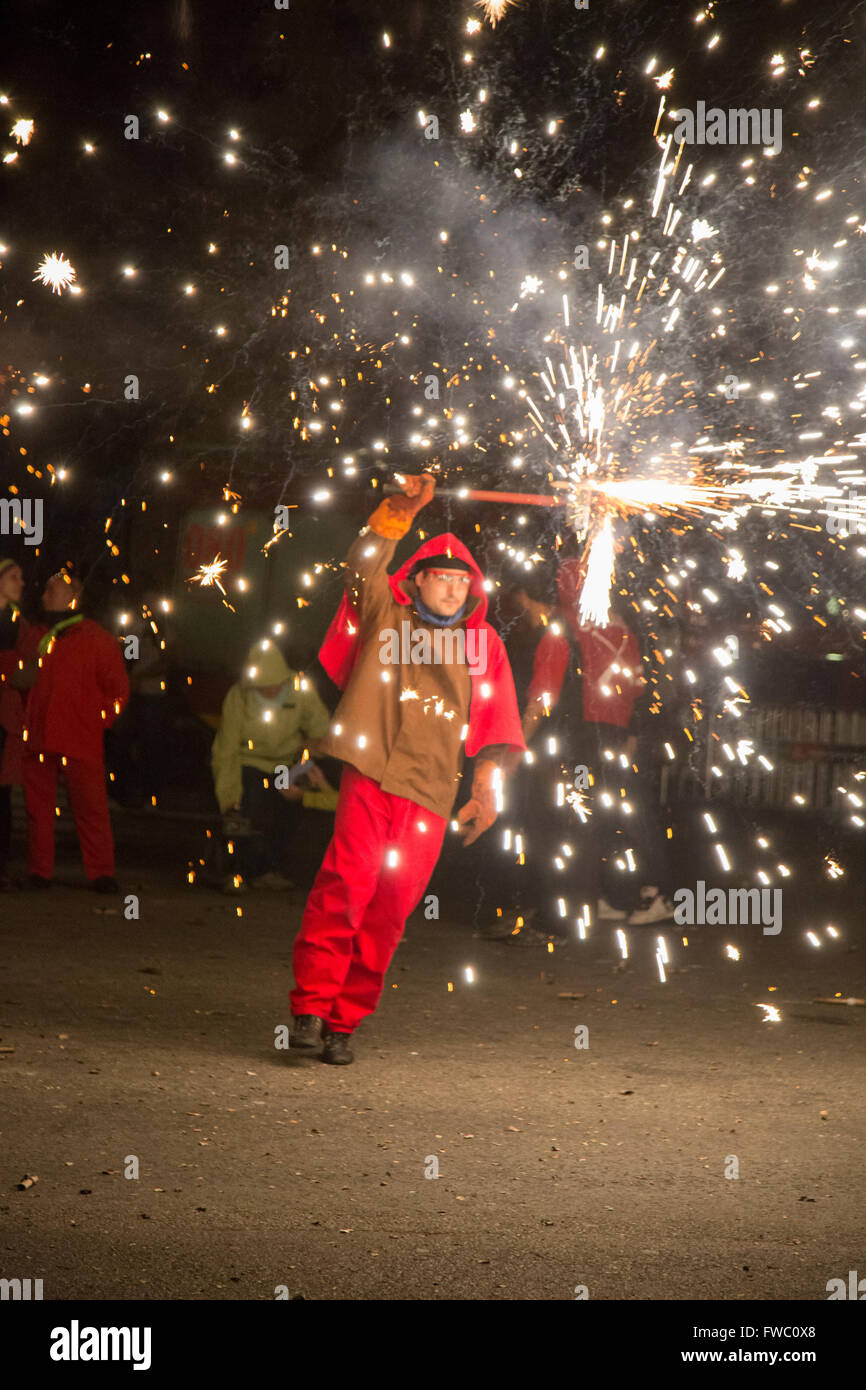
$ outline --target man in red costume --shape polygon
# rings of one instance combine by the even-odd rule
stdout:
[[[595,877],[599,886],[598,913],[600,920],[647,924],[668,920],[673,914],[671,874],[667,845],[652,798],[634,774],[633,762],[639,739],[650,732],[647,692],[639,644],[624,615],[615,606],[605,627],[581,622],[579,596],[584,575],[580,561],[568,560],[558,566],[558,621],[549,625],[537,648],[522,726],[528,744],[539,725],[545,729],[558,765],[564,753],[594,777],[594,806],[583,836],[593,864],[578,863],[578,871]],[[646,886],[643,903],[622,872],[614,872],[618,846],[633,841],[638,851],[638,869],[657,882]],[[534,834],[547,846],[557,838],[555,824],[547,826],[542,805],[536,806]],[[553,790],[548,792],[548,817],[553,803]],[[617,897],[628,902],[627,908],[609,900]],[[545,756],[539,749],[539,765],[543,767]]]
[[[433,495],[434,479],[426,475],[398,479],[404,493],[384,500],[347,555],[346,593],[319,655],[325,670],[344,692],[321,751],[345,762],[333,836],[311,891],[294,949],[295,988],[291,994],[291,1046],[311,1051],[323,1043],[322,1060],[334,1064],[351,1063],[350,1035],[378,1005],[388,967],[409,915],[420,901],[440,854],[448,819],[459,789],[464,752],[476,760],[471,795],[456,817],[465,846],[474,842],[494,821],[501,804],[502,767],[524,749],[512,676],[503,645],[485,619],[487,604],[482,573],[466,547],[450,532],[430,538],[391,576],[386,572],[398,542]]]
[[[56,785],[59,771],[63,771],[86,872],[91,888],[102,893],[119,892],[114,876],[114,850],[107,799],[102,735],[114,722],[128,699],[129,685],[123,657],[117,642],[105,628],[75,612],[81,591],[81,582],[62,571],[49,579],[42,597],[43,610],[40,623],[30,629],[30,649],[23,653],[39,663],[38,676],[28,698],[25,716],[24,784],[28,822],[28,869],[32,888],[49,888],[53,872]]]

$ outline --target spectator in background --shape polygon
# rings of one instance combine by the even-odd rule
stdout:
[[[26,702],[23,776],[28,820],[28,865],[31,888],[49,888],[54,866],[55,803],[58,772],[63,772],[86,873],[92,889],[106,894],[120,891],[114,876],[114,848],[107,798],[103,743],[105,730],[112,726],[128,699],[129,685],[119,642],[105,629],[77,611],[83,585],[63,570],[49,578],[42,597],[42,610],[38,623],[29,629],[21,644],[22,654],[29,657],[35,680]]]
[[[552,936],[564,938],[566,924],[550,915],[560,889],[552,883],[546,869],[552,844],[551,836],[571,829],[557,804],[552,769],[533,754],[525,754],[510,785],[507,812],[502,834],[482,840],[480,848],[485,870],[478,876],[496,913],[495,920],[486,913],[475,934],[485,940],[510,941],[517,945],[546,944]],[[555,575],[549,564],[527,572],[509,588],[499,593],[495,617],[506,647],[520,710],[526,708],[538,648],[554,619]],[[555,773],[561,779],[559,765]]]
[[[500,595],[496,611],[496,619],[499,631],[505,641],[514,678],[519,707],[524,709],[533,672],[535,655],[539,644],[554,616],[555,595],[555,580],[549,565],[545,564],[528,573]]]
[[[563,813],[559,811],[559,833],[538,823],[550,870],[568,860],[570,875],[590,879],[592,892],[585,890],[587,899],[596,895],[599,920],[649,924],[672,918],[671,874],[667,844],[646,778],[638,779],[634,762],[639,736],[646,731],[648,710],[639,642],[614,598],[608,623],[605,627],[581,623],[578,600],[583,575],[579,561],[569,560],[559,564],[557,622],[550,625],[538,645],[521,728],[528,745],[536,731],[547,736],[547,746],[538,738],[537,758],[551,767],[565,794],[565,809],[576,826],[568,797],[581,792],[578,770],[585,768],[593,781],[589,820],[576,831],[590,853],[578,857],[575,869],[556,838],[562,841]],[[553,872],[547,872],[548,895],[564,896]],[[644,904],[631,885],[635,872],[644,876]],[[632,847],[637,848],[637,862],[629,857]]]
[[[7,873],[12,827],[12,785],[20,784],[22,775],[22,737],[24,706],[22,664],[18,646],[27,626],[20,614],[19,605],[24,585],[22,568],[12,559],[0,557],[0,891],[8,891],[12,885]]]
[[[277,768],[293,768],[306,746],[324,738],[329,726],[329,713],[313,687],[289,667],[277,647],[267,639],[249,649],[243,678],[230,688],[224,700],[220,724],[212,748],[212,767],[216,797],[225,819],[226,837],[233,843],[239,869],[225,881],[225,892],[237,891],[247,880],[255,887],[283,889],[293,886],[282,871],[285,854],[297,825],[296,807],[306,797],[303,785],[280,786],[286,778],[275,775]],[[318,771],[309,770],[305,779],[315,787],[309,804],[326,809],[328,784]]]
[[[111,766],[115,776],[118,802],[126,806],[141,806],[155,797],[158,804],[166,787],[170,744],[167,690],[168,662],[165,639],[166,619],[161,609],[158,595],[152,589],[143,593],[140,611],[122,631],[122,647],[126,652],[129,637],[137,640],[138,657],[126,659],[131,691],[128,705],[111,733]]]

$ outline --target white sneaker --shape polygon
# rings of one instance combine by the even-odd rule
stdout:
[[[674,915],[674,904],[658,894],[644,906],[632,912],[628,917],[628,925],[650,924],[673,919]]]
[[[603,921],[624,921],[628,915],[625,911],[617,908],[608,903],[605,898],[599,898],[597,905],[598,920]]]

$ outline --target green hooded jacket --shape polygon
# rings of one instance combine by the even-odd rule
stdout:
[[[279,765],[292,766],[299,758],[305,743],[324,737],[330,722],[328,711],[310,682],[289,668],[276,646],[266,640],[253,645],[248,654],[242,679],[230,688],[224,700],[220,724],[212,746],[211,762],[216,796],[221,812],[240,805],[242,797],[242,768],[247,765],[268,775]],[[262,688],[282,686],[276,701],[267,701],[261,694]]]

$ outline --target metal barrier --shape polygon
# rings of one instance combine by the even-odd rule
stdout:
[[[801,808],[851,810],[839,787],[857,791],[852,775],[866,770],[866,712],[803,705],[751,706],[745,707],[734,732],[728,723],[725,727],[732,744],[749,739],[754,749],[745,765],[724,755],[721,742],[711,737],[695,752],[691,767],[679,769],[674,765],[662,769],[661,799],[723,798],[742,804],[780,809]],[[711,772],[714,764],[724,770],[721,779]],[[771,770],[759,762],[759,754],[768,760]],[[710,719],[705,727],[711,730],[717,721]],[[866,779],[862,797],[866,803]]]

